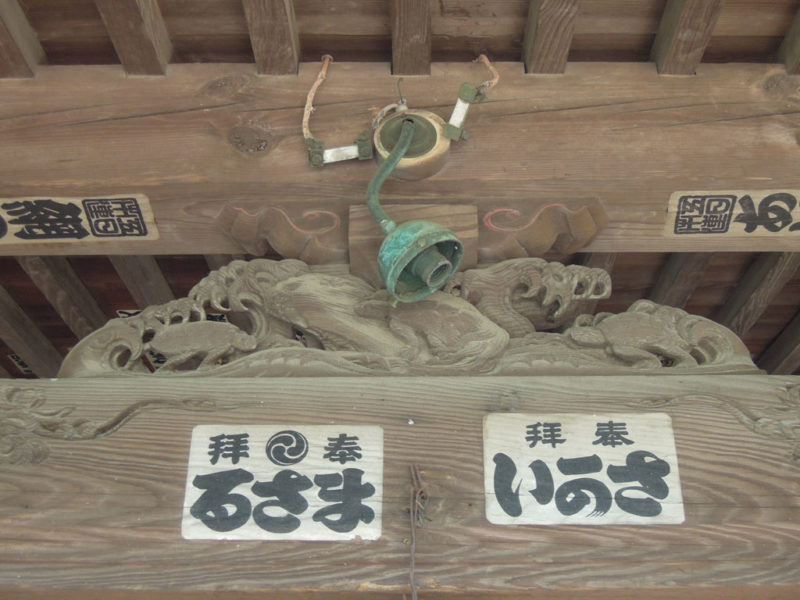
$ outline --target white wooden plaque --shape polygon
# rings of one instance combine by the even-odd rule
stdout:
[[[193,431],[189,459],[181,534],[187,539],[252,540],[374,540],[380,538],[383,497],[383,430],[377,426],[330,425],[322,426],[291,425],[198,425]]]
[[[91,243],[109,241],[150,241],[160,239],[148,197],[142,194],[127,194],[96,197],[57,197],[49,196],[0,198],[0,244],[33,243]]]
[[[599,525],[616,524],[677,524],[685,521],[678,471],[678,463],[670,417],[662,413],[633,414],[530,414],[495,413],[484,417],[484,461],[486,516],[490,523],[501,525],[535,524],[540,525],[563,524]]]
[[[707,237],[719,236],[749,238],[754,237],[793,236],[800,240],[800,208],[798,204],[800,190],[777,190],[676,191],[670,196],[664,233],[668,236],[683,237],[690,235]]]

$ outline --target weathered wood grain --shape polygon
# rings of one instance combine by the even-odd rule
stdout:
[[[35,32],[28,21],[20,5],[18,0],[0,0],[0,77],[33,77],[38,64],[45,61],[45,54]]]
[[[580,4],[578,0],[530,0],[527,24],[526,23],[522,58],[527,73],[562,73],[566,68],[567,60]]]
[[[652,50],[652,58],[656,63],[659,73],[666,74],[694,74],[714,31],[714,27],[722,9],[723,0],[668,0],[660,24]]]
[[[800,8],[798,11],[791,26],[787,32],[779,50],[778,55],[779,59],[784,62],[788,73],[795,74],[800,74]]]
[[[778,65],[703,65],[693,78],[663,78],[648,64],[574,64],[559,78],[528,78],[519,63],[499,63],[501,83],[492,90],[488,101],[472,108],[466,127],[473,137],[451,148],[446,168],[425,181],[387,181],[381,196],[391,203],[472,202],[479,196],[505,202],[546,201],[597,196],[605,207],[610,221],[586,249],[591,252],[672,251],[742,251],[741,240],[709,235],[664,237],[664,211],[672,191],[695,188],[713,173],[713,189],[796,188],[800,149],[796,139],[800,116],[793,107],[800,90]],[[300,127],[304,98],[318,71],[318,64],[301,65],[298,77],[256,76],[248,65],[172,65],[167,78],[123,78],[115,67],[42,67],[34,80],[1,80],[0,196],[7,197],[37,195],[44,191],[65,196],[140,192],[149,196],[161,238],[151,242],[117,241],[91,245],[25,242],[3,245],[1,252],[12,256],[55,254],[175,254],[236,253],[242,251],[213,223],[226,201],[254,214],[267,202],[302,202],[346,214],[348,205],[361,203],[375,167],[356,161],[314,169],[308,166]],[[397,98],[396,81],[385,64],[336,62],[319,94],[313,122],[316,136],[336,143],[353,141],[370,120],[373,109]],[[448,115],[461,81],[480,82],[487,77],[483,65],[434,63],[430,78],[406,78],[402,90],[412,105]],[[793,237],[761,239],[760,251],[788,251],[797,247]],[[236,144],[243,127],[265,142],[250,152]],[[714,139],[714,144],[687,144],[687,139]],[[733,149],[720,160],[720,147]],[[115,98],[113,103],[98,102],[98,98]]]
[[[396,75],[426,75],[431,73],[431,0],[392,0],[391,5],[392,39],[392,73]]]
[[[430,498],[424,523],[417,531],[416,568],[420,597],[484,598],[533,594],[559,598],[667,597],[677,589],[694,598],[792,597],[800,588],[800,495],[791,483],[797,476],[795,431],[780,425],[798,417],[798,377],[739,376],[726,378],[633,376],[560,378],[430,378],[273,380],[267,388],[259,380],[150,377],[133,382],[114,380],[0,383],[0,403],[24,406],[38,396],[40,411],[76,407],[61,420],[103,423],[137,401],[140,411],[110,435],[90,441],[43,439],[51,453],[41,465],[0,465],[0,589],[4,597],[34,597],[45,592],[69,599],[85,590],[107,591],[109,598],[151,598],[168,593],[260,594],[304,598],[327,592],[356,598],[408,594],[408,464],[417,463]],[[379,541],[342,543],[186,542],[179,537],[190,431],[198,423],[358,424],[382,425],[385,439],[383,535]],[[614,413],[667,412],[673,421],[687,519],[683,525],[651,527],[499,527],[486,524],[483,499],[482,418],[496,411],[528,413]]]
[[[54,256],[29,256],[19,257],[18,262],[72,331],[80,338],[103,326],[109,319],[102,311],[91,294],[76,275],[66,258]]]
[[[683,308],[687,303],[702,280],[707,266],[714,257],[714,253],[671,253],[659,273],[657,281],[649,295],[649,299],[658,303]]]
[[[761,355],[756,362],[759,367],[772,374],[791,374],[800,368],[800,312],[798,312]]]
[[[154,257],[150,256],[110,256],[109,259],[130,293],[139,308],[144,310],[147,306],[165,303],[175,299],[173,292],[160,269]]]
[[[800,253],[785,252],[787,253],[763,253],[757,255],[738,284],[713,319],[728,327],[741,337],[749,331],[795,273],[800,266]]]
[[[120,61],[128,74],[151,75],[164,75],[172,54],[172,45],[157,0],[95,0],[96,5],[111,38]]]
[[[242,0],[253,53],[259,73],[276,75],[287,74],[296,74],[300,59],[300,44],[296,19],[292,0]]]
[[[49,340],[4,288],[0,285],[0,337],[6,345],[22,358],[39,377],[55,377],[61,364],[62,356]]]

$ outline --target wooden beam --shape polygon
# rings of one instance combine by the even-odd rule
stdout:
[[[392,0],[392,12],[391,16],[392,28],[392,74],[397,75],[425,75],[430,74],[431,51],[431,0]]]
[[[0,383],[0,398],[40,399],[35,411],[13,413],[24,424],[39,425],[43,431],[23,431],[20,441],[36,442],[41,463],[0,464],[0,488],[5,490],[0,518],[0,594],[3,598],[149,600],[316,599],[398,599],[409,593],[409,465],[417,465],[429,499],[423,525],[416,530],[415,575],[420,600],[529,598],[612,600],[626,598],[714,600],[760,598],[789,600],[800,595],[800,494],[795,475],[797,377],[632,375],[623,377],[325,378],[249,378],[146,377]],[[384,436],[382,534],[379,540],[247,542],[188,542],[180,537],[190,439],[197,422],[235,425],[245,431],[253,423],[329,424],[382,426]],[[681,525],[600,527],[594,525],[504,526],[486,521],[482,426],[485,415],[503,410],[530,416],[570,413],[597,415],[632,415],[651,411],[657,402],[657,412],[669,414],[674,432],[685,520]],[[629,430],[634,446],[621,448],[620,470],[629,452],[647,449],[650,441]],[[530,470],[519,462],[516,481],[522,480],[521,494],[534,487]],[[268,481],[274,471],[261,453],[264,471],[255,472],[256,480]],[[234,491],[260,503],[248,485]],[[329,464],[332,473],[361,463]],[[611,484],[603,472],[590,477]],[[302,493],[315,501],[318,488]]]
[[[142,309],[151,305],[162,304],[176,299],[154,257],[150,256],[129,256],[109,256],[109,259],[139,308]]]
[[[652,59],[656,62],[659,74],[693,74],[701,61],[707,45],[710,40],[717,20],[722,8],[723,0],[668,0],[661,20],[652,51]]]
[[[276,75],[297,73],[300,59],[300,49],[298,29],[292,0],[242,0],[248,27],[253,52],[259,73]]]
[[[579,6],[579,0],[530,0],[529,9],[523,44],[523,59],[526,73],[561,73],[565,71]]]
[[[761,355],[756,362],[758,367],[772,374],[791,374],[800,369],[800,311],[798,311],[789,323]]]
[[[70,243],[0,238],[0,255],[208,254],[244,252],[214,221],[227,203],[254,214],[270,203],[295,209],[296,226],[306,229],[330,228],[334,216],[345,220],[350,205],[362,198],[374,170],[368,163],[353,161],[311,169],[300,127],[301,104],[319,71],[319,64],[302,62],[298,77],[253,76],[253,65],[171,64],[169,78],[121,77],[118,66],[41,67],[36,79],[0,79],[0,199],[50,195],[147,194],[158,226],[159,239],[144,242],[132,237]],[[600,198],[610,221],[583,251],[590,252],[640,252],[741,251],[750,238],[721,235],[674,235],[665,229],[665,209],[674,191],[695,189],[713,173],[713,190],[752,190],[752,173],[769,173],[765,189],[798,189],[800,115],[791,107],[794,87],[782,68],[761,64],[705,64],[695,77],[660,77],[648,63],[574,63],[563,76],[538,78],[525,75],[519,63],[497,63],[502,83],[491,90],[489,102],[472,107],[468,120],[470,143],[452,145],[446,167],[429,180],[386,182],[380,197],[391,203],[423,203],[446,198],[448,203],[472,203],[488,198],[517,207],[584,197]],[[337,145],[357,139],[370,108],[397,98],[396,80],[381,63],[334,63],[317,98],[323,100],[312,117],[313,135]],[[486,78],[484,66],[470,63],[434,63],[430,77],[406,77],[402,91],[415,105],[447,118],[461,82]],[[790,251],[797,248],[796,235],[772,235],[759,226],[758,251]],[[686,138],[715,140],[715,144],[686,145]],[[241,149],[244,134],[260,143]],[[115,102],[99,106],[97,97],[114,97]],[[737,148],[720,160],[720,147]]]
[[[37,65],[45,61],[45,54],[35,32],[28,21],[22,8],[17,0],[0,0],[0,77],[32,77],[36,71]]]
[[[779,59],[786,65],[787,72],[791,74],[800,74],[800,8],[797,13],[790,28],[785,37],[779,50],[778,55]]]
[[[741,337],[753,327],[759,318],[800,266],[800,253],[785,252],[787,253],[760,253],[753,261],[731,295],[713,319],[728,327]]]
[[[0,285],[0,339],[26,362],[38,377],[56,377],[62,358],[59,352],[4,288]]]
[[[172,45],[157,0],[95,0],[95,3],[113,43],[119,58],[127,73],[143,75],[163,75],[166,71],[166,67],[172,56]]]
[[[99,307],[96,301],[73,270],[66,258],[57,256],[27,256],[18,258],[19,263],[31,279],[42,292],[64,321],[80,339],[104,325],[108,318]]]
[[[683,308],[687,303],[702,279],[706,268],[713,257],[715,253],[671,253],[660,271],[657,281],[650,293],[649,299],[657,303]]]

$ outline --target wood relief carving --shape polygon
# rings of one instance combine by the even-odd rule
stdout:
[[[605,210],[597,198],[583,198],[540,203],[539,207],[531,201],[504,202],[477,200],[477,220],[467,226],[458,217],[476,209],[476,202],[464,203],[461,211],[442,205],[423,205],[419,213],[412,209],[420,204],[385,204],[390,215],[394,209],[405,220],[429,218],[427,212],[446,212],[442,225],[449,227],[448,218],[456,222],[456,228],[465,233],[467,246],[477,237],[477,259],[480,264],[514,258],[542,256],[548,252],[573,253],[587,245],[608,222]],[[263,256],[272,248],[283,257],[302,260],[309,264],[348,263],[348,250],[353,251],[353,231],[350,231],[350,248],[348,244],[349,224],[359,217],[370,219],[365,205],[350,206],[337,204],[287,208],[276,204],[252,210],[228,203],[217,217],[216,224],[245,251],[255,256]],[[356,253],[362,252],[364,223],[355,222]],[[358,266],[353,271],[359,274],[365,271],[366,267]]]
[[[217,225],[239,244],[244,251],[255,256],[262,256],[272,249],[283,256],[299,259],[311,264],[343,263],[347,261],[347,229],[341,225],[347,218],[346,208],[342,214],[335,209],[324,209],[310,208],[290,211],[280,206],[268,206],[252,212],[228,203],[216,219]]]
[[[609,221],[601,202],[595,198],[577,200],[554,202],[531,208],[530,203],[505,204],[494,206],[480,207],[482,211],[479,242],[479,262],[491,262],[524,256],[541,256],[550,251],[570,254],[578,251],[590,242]]]
[[[115,432],[141,412],[158,408],[176,408],[184,410],[209,411],[223,409],[215,400],[191,399],[147,401],[132,404],[108,420],[99,422],[73,417],[76,405],[53,410],[46,408],[46,397],[41,390],[8,388],[4,398],[0,398],[0,464],[33,464],[43,462],[50,454],[49,440],[90,440],[102,438]]]
[[[566,373],[639,372],[644,369],[666,372],[757,372],[742,341],[723,326],[675,308],[640,300],[622,314],[583,315],[587,307],[610,294],[612,284],[606,271],[526,257],[460,273],[441,291],[417,303],[396,305],[385,290],[378,290],[357,276],[317,273],[296,259],[235,261],[202,279],[185,298],[145,309],[135,317],[116,319],[81,341],[64,360],[59,376],[121,375],[147,372],[140,359],[149,351],[160,352],[167,359],[156,375],[181,374],[193,376],[453,375],[458,374],[522,375]],[[226,314],[228,323],[207,320],[207,311]]]

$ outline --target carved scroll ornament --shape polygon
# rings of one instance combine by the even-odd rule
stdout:
[[[149,373],[141,359],[149,352],[159,352],[166,360],[155,375],[223,376],[432,375],[520,375],[568,373],[634,373],[646,369],[674,372],[757,372],[743,343],[729,330],[705,318],[642,300],[622,314],[583,315],[588,306],[610,295],[611,283],[606,271],[543,261],[537,258],[520,258],[457,274],[444,290],[414,304],[393,304],[385,290],[378,290],[357,276],[316,273],[300,260],[269,260],[235,261],[201,280],[185,298],[145,309],[135,317],[114,320],[81,341],[65,359],[59,376],[92,376]],[[209,321],[207,313],[224,313],[228,322]]]

